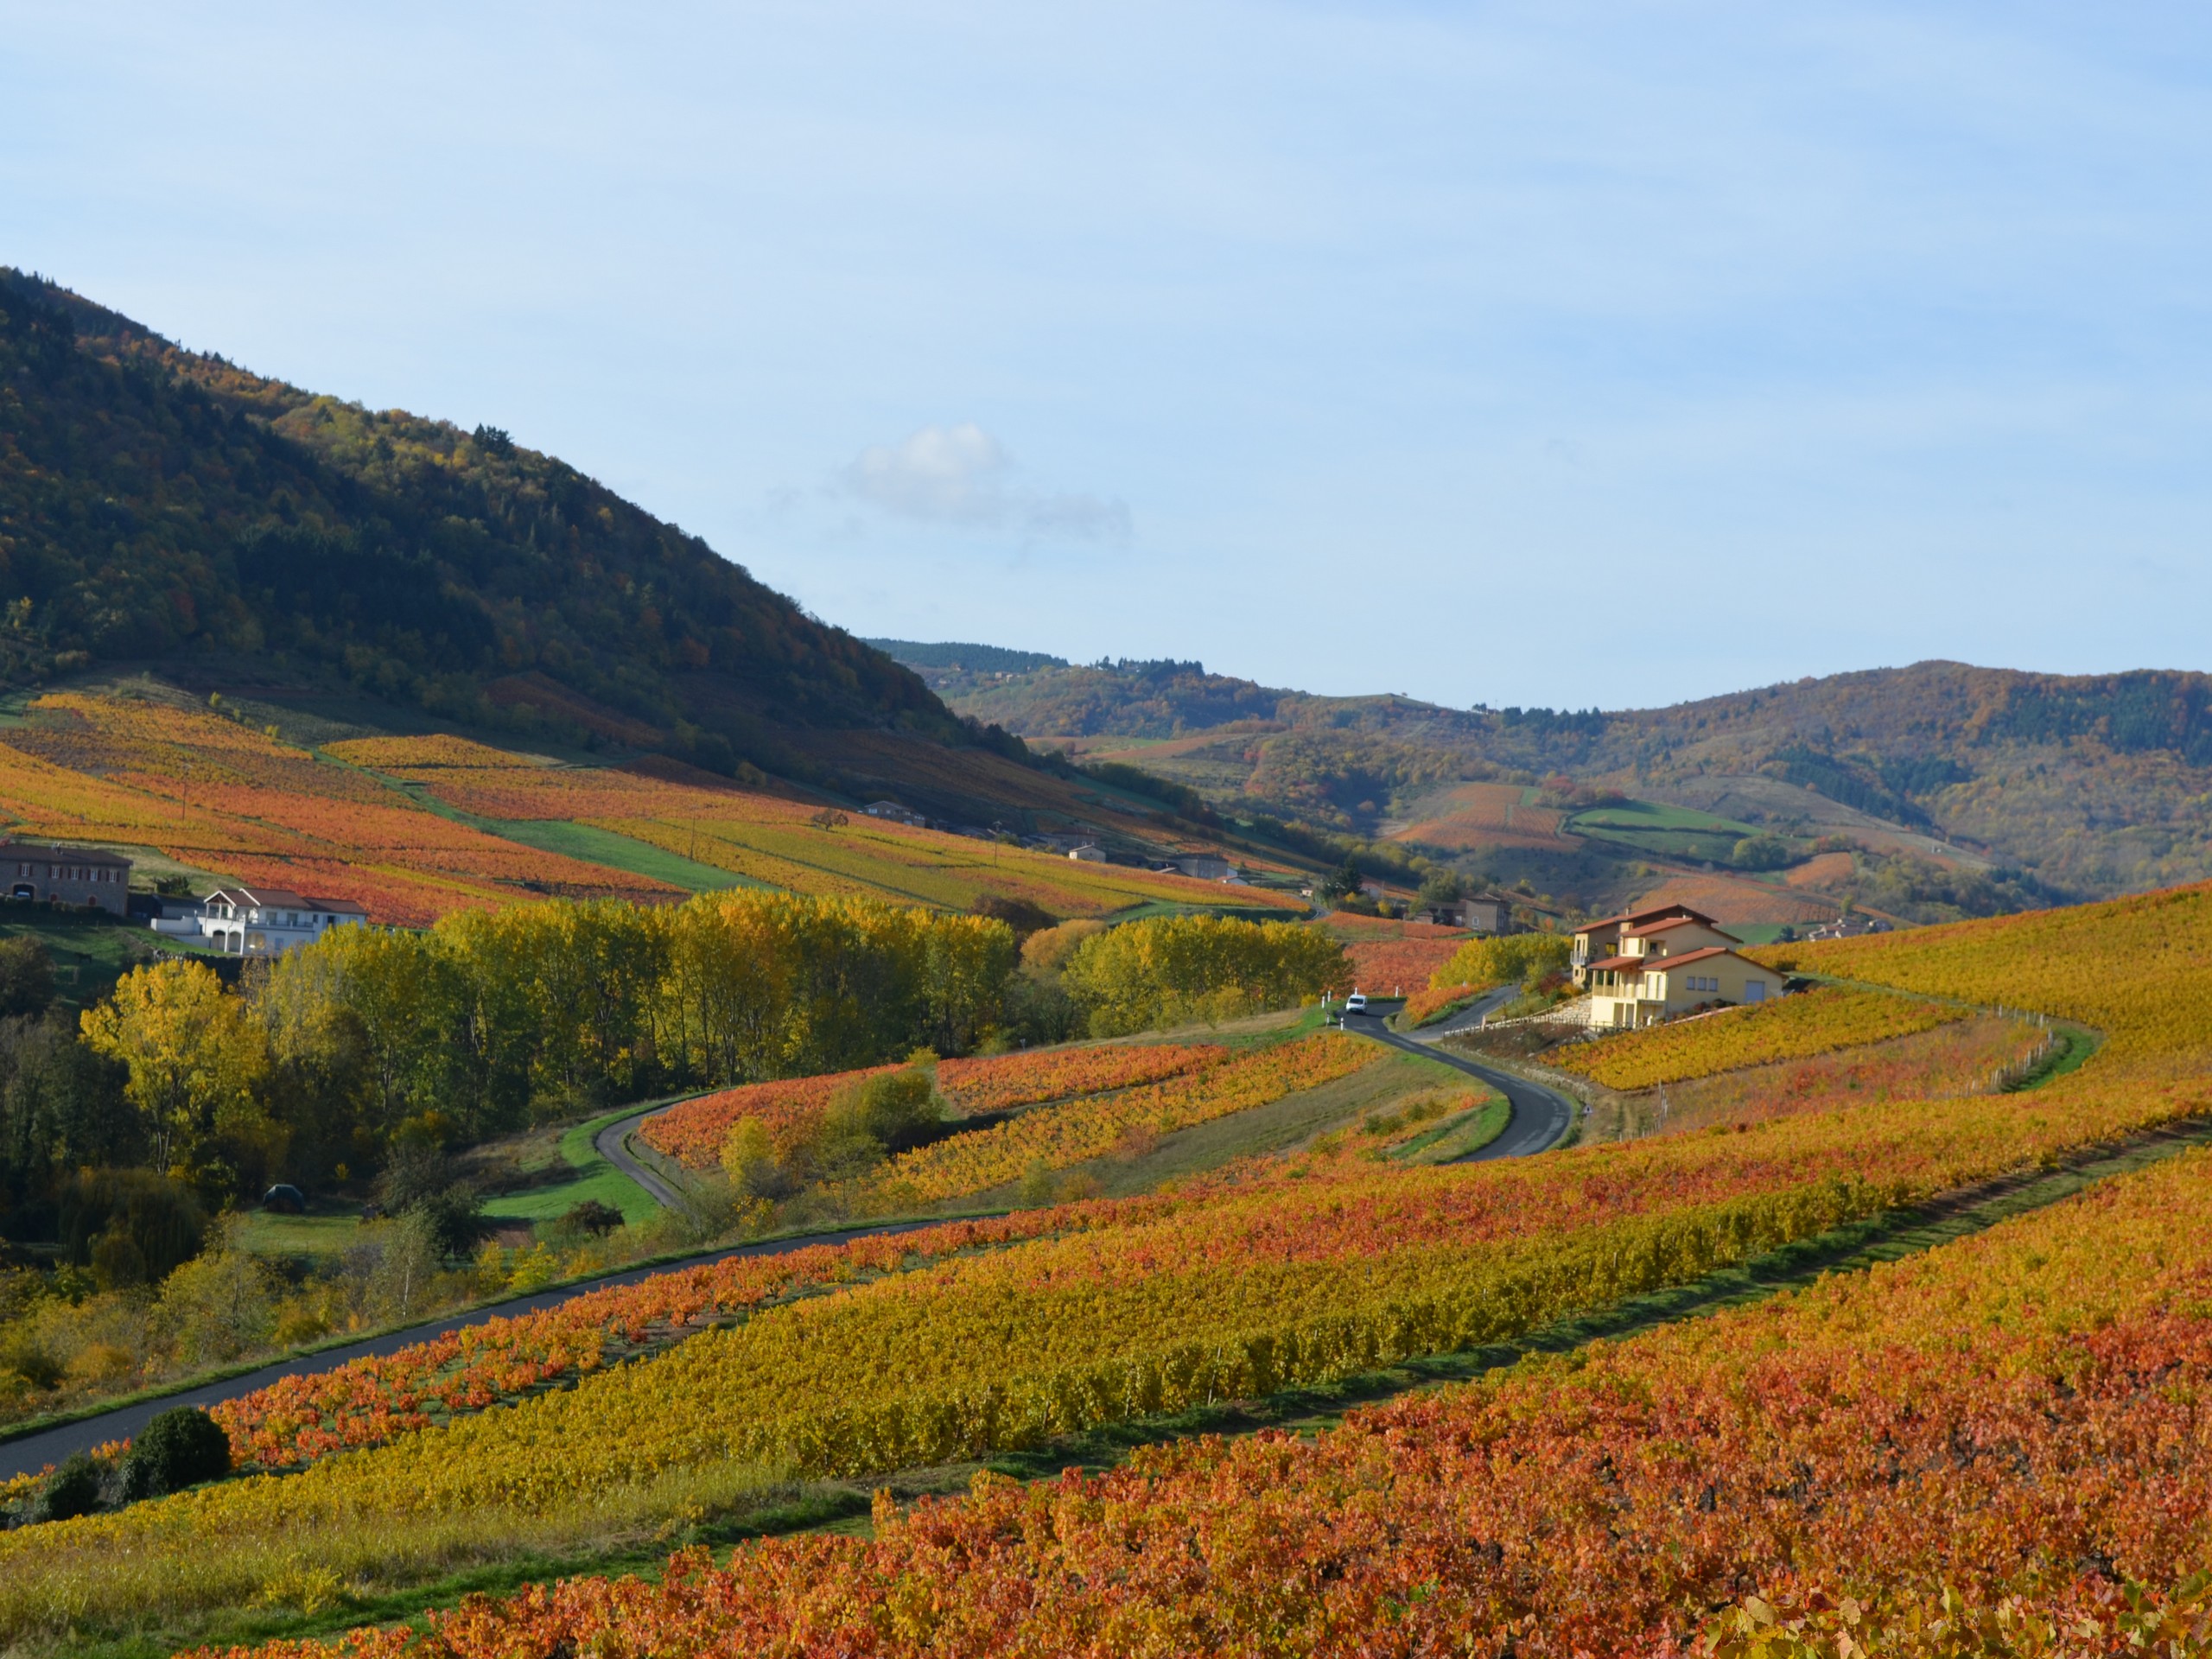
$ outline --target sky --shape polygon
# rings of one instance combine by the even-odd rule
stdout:
[[[41,272],[176,340],[321,392],[512,432],[682,525],[821,617],[865,636],[985,641],[1090,659],[1169,657],[1318,693],[1398,692],[1452,704],[1642,707],[1812,675],[1942,658],[2060,672],[2211,667],[2212,525],[2212,11],[2178,4],[1236,4],[406,5],[0,3],[0,262]]]

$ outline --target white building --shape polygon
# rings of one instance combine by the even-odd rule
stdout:
[[[366,910],[350,900],[304,895],[289,890],[268,888],[257,889],[235,885],[213,890],[200,907],[199,935],[223,952],[248,956],[275,956],[319,938],[333,926],[366,922]]]
[[[1177,873],[1199,880],[1224,882],[1240,882],[1242,878],[1229,860],[1215,855],[1197,855],[1175,856],[1158,868],[1158,873]]]

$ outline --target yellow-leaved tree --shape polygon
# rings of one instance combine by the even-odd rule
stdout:
[[[216,974],[203,963],[181,958],[136,968],[119,981],[110,1000],[82,1013],[79,1025],[87,1045],[128,1068],[126,1094],[145,1121],[154,1149],[154,1167],[166,1171],[187,1166],[204,1140],[230,1121],[257,1116],[251,1090],[266,1067],[265,1036],[240,999],[226,995]]]

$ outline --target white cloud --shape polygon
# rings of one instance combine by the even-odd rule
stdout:
[[[1127,505],[1083,493],[1036,493],[1014,483],[1015,462],[1000,441],[972,422],[955,425],[923,427],[896,444],[872,446],[861,452],[837,479],[836,491],[898,517],[930,524],[1014,530],[1026,537],[1126,542],[1133,532]]]

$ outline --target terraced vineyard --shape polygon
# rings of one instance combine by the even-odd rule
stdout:
[[[748,880],[810,893],[884,896],[964,910],[988,894],[1024,899],[1060,916],[1089,916],[1147,901],[1219,904],[1224,897],[1219,884],[1069,859],[857,815],[836,814],[773,795],[728,787],[668,763],[596,768],[556,766],[449,737],[359,740],[332,744],[329,751],[342,760],[416,786],[446,805],[496,821],[575,823],[630,837]],[[1296,908],[1297,901],[1260,888],[1236,893],[1237,901]]]
[[[1292,1650],[1335,1650],[1354,1637],[1383,1650],[1789,1652],[1788,1640],[1943,1653],[2049,1628],[2098,1651],[2143,1630],[2196,1641],[2206,1498],[2198,1378],[2212,1382],[2212,1237],[2201,1221],[2212,1170],[2194,1156],[1968,1244],[1703,1325],[1378,1408],[1311,1441],[1267,1436],[1143,1452],[1116,1471],[879,1510],[874,1538],[816,1537],[745,1546],[726,1567],[682,1556],[658,1586],[590,1579],[442,1617],[432,1651],[487,1656],[597,1642],[611,1628],[658,1652],[1259,1649],[1292,1629]],[[1940,998],[2027,1008],[2097,1027],[2108,1039],[2083,1067],[2029,1093],[1833,1103],[1733,1129],[1589,1147],[1507,1165],[1408,1168],[1325,1149],[1224,1170],[1158,1197],[1063,1207],[925,1261],[820,1262],[654,1358],[577,1372],[576,1385],[310,1465],[0,1536],[0,1628],[20,1636],[96,1598],[104,1629],[188,1628],[208,1609],[327,1605],[454,1568],[710,1516],[739,1521],[789,1497],[789,1485],[1049,1447],[1057,1438],[1480,1348],[2012,1172],[2058,1163],[2212,1109],[2212,895],[2200,889],[1792,952],[1801,966]],[[431,1639],[401,1631],[353,1645],[397,1654]],[[1226,1066],[1141,1088],[1209,1087]]]
[[[29,836],[153,849],[183,865],[230,879],[355,899],[378,921],[418,926],[458,909],[493,907],[546,895],[665,902],[704,882],[757,883],[811,894],[868,896],[966,911],[988,896],[1027,900],[1060,916],[1090,916],[1147,903],[1224,904],[1221,885],[1064,858],[806,804],[664,760],[595,767],[561,766],[446,734],[345,740],[313,750],[210,708],[147,695],[100,696],[70,692],[35,698],[22,722],[0,729],[0,809]],[[1297,906],[1286,896],[1255,887],[1226,894],[1238,906]],[[582,826],[543,848],[528,836]]]

